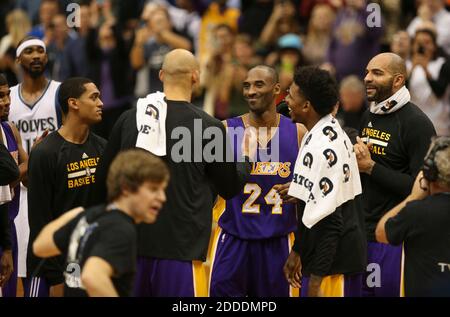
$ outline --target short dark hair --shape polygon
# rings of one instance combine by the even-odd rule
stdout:
[[[140,186],[145,182],[153,182],[158,184],[169,180],[169,169],[162,159],[142,149],[138,149],[137,148],[120,152],[113,161],[109,169],[106,182],[107,188],[108,202],[111,202],[118,198],[122,195],[124,189],[127,189],[133,192],[137,191]]]
[[[273,67],[268,65],[262,64],[260,65],[254,66],[254,67],[249,70],[249,71],[255,69],[262,69],[266,71],[270,76],[272,80],[273,83],[275,84],[279,83],[279,76],[277,70]]]
[[[416,30],[413,40],[414,42],[416,39],[418,34],[422,33],[426,34],[431,37],[432,40],[434,45],[437,47],[438,46],[437,41],[437,34],[432,30],[428,28],[418,28],[420,29]]]
[[[86,90],[85,84],[92,83],[93,81],[87,78],[81,77],[74,77],[66,80],[60,85],[58,93],[58,100],[62,111],[66,116],[69,108],[68,105],[68,98],[79,98]]]
[[[297,68],[294,75],[294,81],[306,99],[310,101],[315,111],[322,117],[332,112],[338,100],[338,90],[336,80],[332,77],[328,71],[319,68],[315,66],[306,66]]]
[[[0,73],[0,86],[8,85],[8,82],[6,76],[2,73]]]

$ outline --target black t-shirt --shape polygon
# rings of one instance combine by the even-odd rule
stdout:
[[[450,296],[450,193],[442,193],[428,197],[424,200],[411,202],[407,204],[403,210],[394,217],[390,218],[385,225],[386,233],[389,243],[396,245],[400,244],[404,241],[405,259],[405,296]]]
[[[35,272],[41,260],[33,254],[31,245],[44,226],[65,212],[76,207],[88,205],[92,198],[92,189],[96,179],[97,165],[106,145],[106,140],[90,132],[85,144],[76,144],[66,141],[57,131],[50,134],[31,151],[28,168],[28,214],[30,233],[27,260],[27,273],[46,277],[52,285],[62,282],[61,268],[64,262],[61,257],[46,259],[43,265]]]
[[[70,297],[87,296],[87,293],[81,288],[77,287],[81,282],[80,278],[84,265],[88,258],[93,257],[99,257],[109,263],[113,269],[112,283],[120,296],[131,296],[136,268],[137,248],[137,234],[135,225],[132,218],[118,209],[113,209],[105,212],[105,206],[97,206],[87,209],[64,226],[54,233],[54,241],[59,250],[67,257],[66,265],[67,269],[65,275],[65,295]],[[78,265],[81,270],[77,270],[75,265]]]
[[[364,221],[360,194],[352,200],[350,200],[340,206],[331,214],[320,221],[309,230],[302,222],[304,207],[304,202],[300,202],[297,206],[299,211],[298,216],[298,230],[296,233],[296,239],[292,249],[300,254],[302,261],[302,273],[305,277],[313,274],[319,276],[325,276],[339,274],[343,274],[362,273],[365,268],[367,257],[367,243],[365,238]]]
[[[161,157],[168,166],[170,173],[170,180],[166,191],[167,199],[159,215],[157,223],[151,224],[139,224],[138,229],[139,256],[186,261],[199,260],[205,261],[211,232],[212,220],[212,209],[216,193],[228,200],[241,191],[251,170],[250,162],[219,162],[218,160],[206,161],[202,155],[203,151],[208,151],[210,139],[203,139],[201,143],[194,139],[205,134],[206,129],[213,128],[222,132],[218,143],[225,146],[228,140],[224,125],[218,120],[208,115],[202,110],[187,102],[167,100],[166,135],[167,156]],[[138,131],[136,121],[136,109],[132,109],[123,113],[116,123],[113,129],[103,157],[99,166],[96,195],[99,204],[106,198],[105,180],[109,166],[114,158],[120,151],[135,147]],[[182,150],[188,155],[183,162],[177,162],[172,159],[172,151],[180,154],[180,139],[190,138],[191,148]],[[181,135],[173,136],[176,129],[190,132],[188,136]]]
[[[361,174],[361,180],[363,188],[363,196],[367,236],[368,241],[375,241],[375,227],[383,215],[403,200],[410,192],[416,176],[423,165],[423,161],[431,142],[431,137],[436,134],[435,130],[431,121],[417,106],[411,103],[407,103],[401,109],[389,114],[373,114],[368,109],[361,119],[361,135],[364,141],[372,142],[371,157],[376,163],[372,171],[371,175]]]

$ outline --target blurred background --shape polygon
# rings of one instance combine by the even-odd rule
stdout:
[[[450,53],[450,0],[381,0],[368,2],[364,0],[157,0],[150,1],[137,0],[71,0],[2,0],[0,6],[0,72],[5,73],[11,86],[21,81],[21,73],[15,62],[15,50],[19,41],[28,34],[42,38],[47,45],[48,56],[47,77],[60,81],[72,76],[84,76],[93,79],[100,89],[105,106],[103,122],[97,128],[98,133],[107,138],[116,118],[125,110],[133,106],[137,98],[162,89],[158,74],[165,54],[173,48],[187,48],[197,56],[201,66],[201,88],[195,92],[194,103],[220,120],[245,113],[248,108],[242,94],[242,82],[249,68],[262,63],[274,66],[278,70],[283,92],[290,86],[296,66],[316,65],[330,71],[339,82],[341,100],[338,117],[342,125],[358,128],[359,119],[367,106],[363,79],[367,62],[379,52],[390,51],[397,53],[407,61],[409,75],[408,82],[413,101],[432,119],[439,134],[450,135],[450,69],[448,57]],[[80,5],[79,27],[69,27],[67,18],[72,12],[66,9],[71,2]],[[380,12],[367,9],[370,3],[375,3]],[[377,20],[381,21],[377,27],[368,22]],[[284,99],[284,93],[279,96],[279,103]]]

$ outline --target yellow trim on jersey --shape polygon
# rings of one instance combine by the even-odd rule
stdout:
[[[289,287],[289,296],[292,297],[300,297],[300,292],[298,288],[294,288],[290,286]],[[295,239],[295,235],[293,232],[288,235],[288,248],[289,252],[290,252],[294,243]]]
[[[400,292],[399,296],[401,297],[405,297],[404,280],[404,265],[405,257],[404,248],[404,244],[402,244],[402,248],[401,265],[400,263],[401,267],[400,269],[401,271],[400,290]]]
[[[209,270],[208,287],[207,292],[209,298],[210,294],[210,286],[212,273],[217,249],[218,242],[222,232],[222,230],[217,224],[212,241],[212,246],[208,255],[209,263],[210,265]]]
[[[219,196],[217,196],[217,199],[213,208],[213,222],[217,223],[224,212],[226,208],[226,200]]]
[[[333,275],[327,276],[323,278],[320,287],[320,291],[322,296],[325,297],[344,297],[344,275],[342,274],[336,274],[338,275]]]
[[[197,297],[204,297],[208,296],[207,283],[207,279],[204,266],[202,261],[192,261],[193,282],[194,290],[194,296]]]

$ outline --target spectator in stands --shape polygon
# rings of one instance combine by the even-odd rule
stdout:
[[[52,26],[52,18],[60,12],[60,8],[58,0],[41,0],[39,8],[39,24],[34,27],[28,35],[37,37],[43,40],[47,46],[48,44],[48,37],[46,33],[51,32]]]
[[[201,77],[201,84],[205,89],[204,109],[207,113],[212,115],[219,119],[225,119],[229,117],[229,110],[230,92],[233,81],[233,69],[232,60],[234,40],[234,32],[231,27],[226,24],[221,24],[216,26],[212,34],[214,50],[210,54],[210,56],[202,66]]]
[[[211,52],[215,52],[213,34],[217,26],[223,24],[228,25],[233,32],[237,32],[238,26],[238,21],[240,14],[240,9],[229,7],[226,0],[218,0],[211,2],[206,11],[203,15],[200,28],[199,41],[199,49],[198,56],[200,61],[200,65],[202,65],[210,58]]]
[[[358,78],[354,74],[343,79],[340,84],[339,95],[340,102],[337,117],[342,127],[350,127],[359,131],[361,118],[367,107],[365,84]]]
[[[138,70],[147,65],[149,69],[149,74],[148,85],[149,83],[148,93],[162,91],[162,84],[159,78],[159,71],[161,68],[164,56],[170,51],[175,48],[192,49],[192,44],[187,37],[177,33],[173,28],[171,20],[166,8],[162,6],[155,6],[149,13],[147,17],[146,25],[136,32],[134,43],[131,50],[130,59],[133,69]]]
[[[48,43],[47,47],[48,61],[48,68],[50,77],[54,80],[60,81],[62,80],[61,71],[63,65],[64,59],[64,52],[66,45],[78,37],[77,33],[73,29],[69,29],[67,23],[65,14],[56,14],[52,19],[52,23],[51,32],[46,33],[51,37],[47,38]]]
[[[8,83],[12,86],[18,84],[19,70],[18,66],[15,62],[17,45],[26,35],[31,29],[31,23],[28,17],[24,11],[17,9],[9,13],[6,18],[6,22],[8,34],[3,37],[0,42],[0,71],[4,73],[7,78]]]
[[[438,135],[450,135],[450,89],[449,85],[450,79],[450,61],[443,56],[439,56],[438,52],[437,35],[431,28],[419,28],[416,32],[412,45],[412,50],[411,59],[407,62],[407,66],[409,74],[409,90],[411,94],[411,101],[418,105],[432,121]]]
[[[86,54],[86,40],[89,30],[91,19],[91,5],[88,3],[82,3],[80,6],[80,24],[77,30],[78,36],[74,39],[68,42],[64,47],[63,60],[61,67],[60,73],[61,81],[71,77],[87,77],[88,69],[88,64]],[[95,20],[93,24],[96,24]]]
[[[298,21],[297,13],[294,5],[291,0],[276,1],[273,9],[272,14],[263,29],[260,36],[259,40],[260,44],[264,46],[268,50],[275,48],[278,40],[281,36],[291,33],[300,34],[300,25]]]
[[[335,18],[335,13],[331,6],[324,4],[318,4],[313,8],[310,20],[309,21],[307,33],[305,37],[305,44],[303,49],[303,53],[306,63],[312,65],[319,65],[326,62],[326,57],[331,40],[332,28]]]
[[[366,65],[371,58],[379,52],[380,46],[380,41],[383,31],[383,27],[371,27],[366,23],[369,12],[366,11],[366,0],[347,0],[346,5],[339,10],[333,28],[333,35],[328,52],[328,62],[334,67],[336,79],[339,81],[345,77],[352,74],[362,78],[364,74]]]
[[[246,34],[238,34],[235,39],[233,48],[232,67],[233,67],[232,84],[230,88],[230,103],[229,109],[230,117],[239,116],[247,112],[248,112],[248,104],[242,93],[242,86],[249,70],[254,67],[262,63],[262,58],[256,55],[253,45],[253,42],[250,36]]]
[[[299,36],[293,33],[282,36],[278,41],[278,50],[270,54],[266,59],[266,64],[274,67],[277,71],[279,75],[279,80],[281,87],[281,93],[278,95],[276,103],[280,102],[286,97],[288,88],[292,83],[295,69],[304,64],[304,58],[302,52],[303,44]]]
[[[103,103],[103,114],[101,123],[93,127],[95,133],[105,138],[108,138],[113,125],[122,112],[130,107],[133,86],[132,71],[129,62],[129,51],[125,45],[120,28],[112,20],[107,20],[101,24],[99,28],[91,28],[87,36],[86,43],[86,51],[88,63],[88,78],[91,78],[100,90]]]
[[[396,33],[392,38],[390,49],[391,51],[392,52],[398,55],[404,59],[405,61],[409,59],[410,58],[411,44],[411,40],[408,33],[405,31],[401,30]]]
[[[437,30],[437,44],[444,49],[447,54],[450,54],[450,13],[445,8],[445,0],[422,0],[420,7],[418,9],[418,16],[413,19],[409,25],[407,30],[410,36],[414,37],[417,29],[423,22],[428,21],[433,22]]]
[[[159,0],[166,6],[174,29],[179,33],[189,37],[189,38],[193,43],[193,52],[197,52],[199,47],[199,36],[201,21],[201,17],[195,9],[195,1],[191,0],[178,0],[174,1],[176,6],[172,5],[166,0]]]

